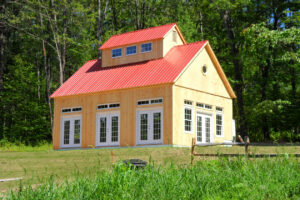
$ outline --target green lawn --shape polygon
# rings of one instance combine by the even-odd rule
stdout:
[[[25,152],[14,150],[14,152],[8,151],[8,149],[0,149],[0,179],[18,177],[23,177],[22,183],[25,185],[37,185],[47,179],[53,174],[57,181],[69,179],[79,174],[83,175],[92,176],[100,169],[112,169],[112,163],[116,163],[117,161],[132,158],[138,158],[148,161],[152,159],[156,166],[164,166],[173,163],[178,166],[189,166],[190,162],[190,148],[159,147],[147,148],[130,148],[108,149],[69,150],[64,150],[54,151],[49,148],[34,148]],[[256,153],[293,153],[300,152],[300,147],[272,147],[254,148],[254,147],[249,150]],[[243,153],[243,147],[203,147],[195,149],[197,152],[210,153],[214,152],[227,153]],[[0,191],[3,193],[8,191],[9,189],[18,188],[19,181],[11,181],[7,182],[0,182]],[[203,159],[212,159],[210,158],[195,158],[195,162]]]

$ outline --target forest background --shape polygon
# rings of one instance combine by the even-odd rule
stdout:
[[[139,0],[3,0],[0,7],[0,143],[11,142],[35,145],[44,142],[51,142],[51,131],[53,120],[53,101],[49,97],[54,91],[88,60],[98,58],[100,56],[98,49],[111,35],[169,23],[177,22],[187,42],[209,40],[238,98],[234,100],[234,117],[236,121],[237,134],[244,136],[249,135],[252,141],[300,141],[300,78],[300,2],[295,0]]]

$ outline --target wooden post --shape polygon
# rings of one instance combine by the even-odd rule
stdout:
[[[245,156],[249,157],[248,156],[248,147],[250,143],[249,137],[247,136],[244,137],[245,145]]]
[[[192,142],[191,153],[191,164],[193,164],[194,156],[194,151],[196,142],[195,138],[192,138]]]
[[[244,143],[244,141],[240,135],[238,135],[238,139],[239,139],[241,143]]]

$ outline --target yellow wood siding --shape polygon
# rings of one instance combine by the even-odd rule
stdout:
[[[165,36],[163,42],[163,56],[165,56],[171,48],[178,45],[182,45],[183,43],[183,42],[176,28],[175,27],[171,29]],[[176,34],[175,35],[176,38],[174,38],[173,32],[175,31]]]
[[[53,149],[60,149],[60,125],[61,117],[67,115],[75,115],[82,114],[82,135],[81,148],[88,148],[95,147],[96,143],[95,139],[96,137],[96,113],[108,111],[112,109],[98,111],[96,105],[119,102],[121,107],[113,110],[120,110],[120,146],[136,146],[136,112],[138,108],[155,107],[163,107],[163,144],[171,144],[172,140],[172,86],[166,84],[164,85],[152,86],[114,91],[99,93],[66,97],[54,98],[54,116],[53,139]],[[163,104],[157,104],[142,106],[137,106],[137,100],[152,99],[154,98],[163,98]],[[61,114],[61,109],[69,107],[78,107],[82,107],[82,111],[80,112],[65,114]]]
[[[112,51],[111,47],[110,49],[106,49],[102,51],[102,66],[105,67],[119,65],[130,63],[140,62],[142,61],[160,58],[164,57],[163,56],[163,39],[158,39],[160,40],[156,40],[138,43],[124,46],[117,47],[113,48],[113,49],[122,48],[122,57],[112,58]],[[152,51],[150,52],[141,53],[141,44],[148,43],[152,41]],[[137,47],[137,53],[133,55],[126,55],[126,47],[130,46],[134,46],[136,45]]]
[[[173,124],[176,124],[173,127],[173,145],[179,145],[190,146],[191,144],[192,137],[196,137],[196,112],[212,114],[212,133],[214,142],[222,142],[225,140],[232,140],[232,101],[210,57],[205,48],[199,52],[199,53],[182,74],[181,74],[173,87]],[[184,132],[184,100],[188,100],[193,101],[193,132],[192,134]],[[224,137],[216,137],[216,106],[223,107]],[[213,106],[212,110],[209,110],[196,107],[196,102],[212,105]],[[207,65],[207,74],[202,74],[202,66]]]

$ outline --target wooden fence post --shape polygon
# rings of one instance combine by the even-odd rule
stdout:
[[[192,142],[191,153],[191,164],[193,164],[194,156],[194,151],[196,142],[195,138],[192,138]]]
[[[250,137],[246,136],[244,138],[245,143],[244,141],[245,145],[245,156],[248,157],[249,153],[248,154],[248,149],[250,142],[249,138]]]

